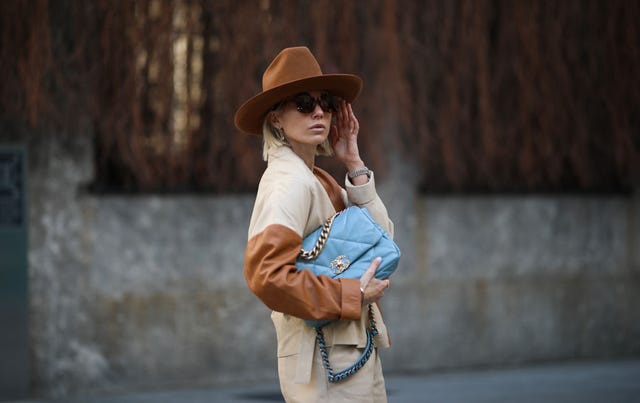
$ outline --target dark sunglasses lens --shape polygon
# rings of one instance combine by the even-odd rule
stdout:
[[[315,108],[316,103],[320,105],[321,109],[325,112],[334,112],[338,110],[338,99],[334,96],[330,94],[322,94],[317,100],[308,94],[299,94],[294,97],[294,101],[296,105],[297,110],[301,113],[311,113]]]
[[[315,99],[308,94],[299,94],[294,99],[296,106],[297,110],[302,113],[309,113],[313,111],[315,107]]]
[[[320,105],[323,111],[328,112],[330,111],[333,112],[337,111],[338,107],[338,101],[336,97],[330,94],[322,94],[319,100],[320,104]]]

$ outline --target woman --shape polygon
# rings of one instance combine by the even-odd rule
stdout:
[[[354,375],[339,383],[329,383],[316,342],[316,331],[302,320],[336,320],[323,328],[331,365],[338,370],[347,367],[359,358],[367,341],[368,305],[371,304],[379,333],[375,338],[375,347],[389,347],[389,338],[377,305],[390,281],[373,278],[380,261],[375,259],[361,279],[332,279],[303,270],[298,273],[295,263],[304,237],[317,228],[329,217],[350,205],[366,207],[375,220],[392,236],[393,225],[382,202],[376,193],[373,173],[367,169],[360,156],[357,144],[359,125],[350,104],[360,93],[362,82],[358,76],[343,74],[323,74],[315,58],[306,47],[285,48],[272,62],[263,74],[263,91],[246,102],[236,111],[235,124],[239,129],[252,134],[263,135],[264,145],[263,155],[268,165],[261,179],[251,219],[245,256],[245,276],[250,289],[271,309],[278,340],[278,370],[282,394],[288,402],[339,402],[344,401],[385,402],[386,394],[380,361],[375,351],[365,366]],[[316,155],[333,153],[346,166],[345,190],[327,173],[314,165]]]

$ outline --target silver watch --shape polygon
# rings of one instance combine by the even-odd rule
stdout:
[[[358,176],[365,175],[369,178],[371,177],[371,172],[366,166],[365,168],[353,171],[348,173],[347,175],[349,179],[352,179]]]

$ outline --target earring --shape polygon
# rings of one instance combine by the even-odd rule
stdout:
[[[274,131],[275,133],[274,137],[278,140],[282,142],[285,142],[286,140],[284,134],[284,129],[280,128],[274,127]]]

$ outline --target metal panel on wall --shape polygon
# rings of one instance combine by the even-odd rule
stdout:
[[[28,313],[27,272],[27,237],[28,233],[26,151],[23,147],[0,146],[0,358],[0,400],[13,399],[27,397],[29,392]]]

